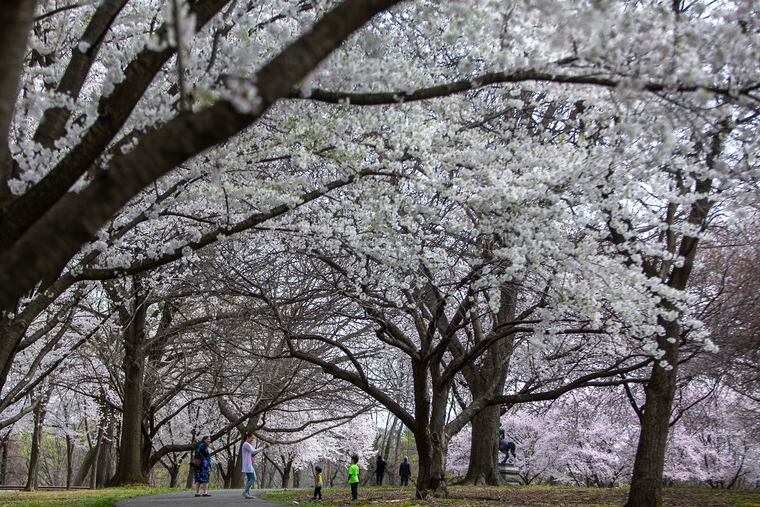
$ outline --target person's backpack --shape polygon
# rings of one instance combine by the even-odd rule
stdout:
[[[200,468],[202,467],[203,459],[200,455],[199,451],[200,447],[200,444],[196,449],[194,455],[194,457],[190,460],[189,465],[193,468]]]

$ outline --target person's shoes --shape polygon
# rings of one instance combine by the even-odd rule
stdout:
[[[244,498],[248,499],[252,499],[255,498],[253,495],[249,494],[244,494]]]
[[[203,495],[199,494],[195,494],[195,497],[200,497]]]
[[[205,493],[202,495],[201,496],[205,497],[209,497],[213,495],[206,493]]]

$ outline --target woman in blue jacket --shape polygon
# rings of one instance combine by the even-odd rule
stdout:
[[[196,467],[196,470],[194,476],[196,484],[196,497],[202,496],[206,497],[211,496],[208,492],[208,488],[211,470],[211,462],[209,446],[211,442],[210,436],[205,436],[196,449],[194,457],[196,462],[200,459],[200,465]]]

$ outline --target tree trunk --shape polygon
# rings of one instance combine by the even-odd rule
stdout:
[[[667,370],[656,363],[653,368],[649,381],[645,389],[645,404],[641,421],[641,431],[635,458],[630,490],[626,507],[662,507],[662,476],[664,467],[671,411],[676,387],[679,351],[677,343],[667,343],[667,337],[678,337],[680,328],[676,322],[665,323],[666,334],[658,340],[660,348],[666,351],[664,358],[672,367]]]
[[[429,493],[436,493],[440,491],[446,492],[444,466],[445,456],[445,449],[442,448],[439,442],[432,438],[429,432],[419,436],[415,433],[419,461],[418,465],[417,488],[416,494],[418,498],[423,499],[427,497]]]
[[[170,477],[170,483],[169,488],[178,488],[178,477],[180,469],[180,464],[173,464],[168,470]]]
[[[499,406],[492,406],[484,409],[471,419],[472,430],[469,463],[466,476],[460,483],[479,485],[477,484],[499,485],[501,481],[498,468],[499,454],[498,447],[499,441],[498,432],[501,410]]]
[[[44,403],[40,402],[34,411],[34,423],[31,441],[31,450],[27,482],[25,486],[25,491],[35,491],[37,488],[37,479],[40,448],[45,411],[45,407]]]
[[[266,460],[262,460],[257,473],[257,478],[259,483],[259,487],[262,488],[269,481],[271,484],[271,480],[269,474],[269,468],[268,464]]]
[[[283,488],[287,488],[290,480],[290,477],[292,469],[292,460],[291,460],[284,464],[282,476],[282,483],[281,487]]]
[[[194,472],[192,468],[193,467],[188,467],[188,473],[186,478],[185,487],[187,489],[191,489],[193,485],[194,481]]]
[[[112,474],[111,471],[112,463],[111,454],[113,445],[114,433],[114,427],[115,423],[112,409],[110,407],[106,409],[106,415],[107,425],[103,432],[103,436],[100,440],[100,447],[96,462],[96,487],[101,488],[105,487]]]
[[[498,467],[499,457],[499,432],[501,411],[500,407],[487,407],[471,419],[472,429],[470,447],[470,458],[467,473],[461,484],[476,484],[498,485],[502,483]],[[485,353],[479,365],[472,364],[464,368],[462,372],[472,395],[472,399],[502,394],[508,372],[514,344],[514,334],[500,340]],[[519,292],[516,286],[506,283],[500,290],[501,295],[499,310],[494,316],[492,334],[499,326],[515,320]],[[480,319],[473,317],[473,331],[480,341],[484,339]]]
[[[91,467],[92,467],[89,480],[89,486],[92,490],[97,488],[97,473],[98,469],[97,464],[99,460],[101,447],[102,435],[102,430],[99,428],[97,440],[94,450]]]
[[[66,481],[66,489],[70,490],[72,485],[73,471],[73,456],[74,446],[73,441],[70,435],[66,435],[67,460]]]
[[[400,449],[401,437],[404,430],[404,427],[400,420],[395,434],[394,457],[394,463],[393,467],[394,471],[394,477],[398,478],[399,466],[398,466],[401,460],[399,455]],[[395,483],[400,485],[400,481]]]
[[[123,408],[118,466],[112,485],[143,484],[148,482],[143,463],[143,433],[142,429],[143,417],[144,366],[145,362],[144,337],[145,320],[147,307],[139,294],[135,296],[135,306],[132,318],[124,332],[125,357],[123,362],[124,380]]]
[[[429,372],[427,363],[421,361],[413,360],[412,368],[415,408],[415,427],[413,431],[415,436],[419,458],[419,465],[416,494],[418,498],[423,499],[431,492],[436,492],[441,488],[445,493],[445,479],[444,462],[446,453],[444,428],[447,402],[450,385],[440,385],[434,380],[440,377],[437,365],[432,365]],[[429,381],[432,377],[432,399],[429,390]]]
[[[82,486],[87,478],[95,468],[92,464],[96,462],[95,453],[96,446],[94,446],[86,452],[82,460],[82,462],[77,472],[74,476],[72,483],[75,486]]]
[[[9,0],[4,2],[2,7],[4,14],[0,21],[0,45],[3,49],[0,53],[0,66],[3,70],[0,74],[0,205],[11,197],[6,183],[11,173],[11,158],[8,143],[10,127],[12,120],[19,88],[19,83],[22,73],[22,64],[27,50],[27,41],[32,24],[37,2],[32,0]],[[4,369],[8,359],[6,355],[0,353],[0,370]],[[2,308],[6,310],[11,308]]]
[[[2,461],[0,464],[0,484],[5,484],[7,476],[8,454],[8,450],[9,440],[10,434],[7,434],[2,440],[0,445],[2,449],[0,457]]]
[[[292,476],[293,474],[293,488],[300,488],[300,483],[301,475],[300,470],[294,470]]]
[[[230,472],[230,487],[234,489],[239,489],[243,488],[245,483],[244,478],[242,471],[242,444],[246,441],[242,438],[240,446],[237,447],[237,452],[234,458],[234,464]],[[241,437],[245,437],[242,434]]]
[[[224,489],[230,489],[231,477],[230,471],[231,471],[234,465],[232,459],[227,459],[227,466],[226,471],[224,466],[220,463],[217,464],[218,471],[221,476]]]
[[[14,322],[7,319],[4,315],[0,315],[0,392],[4,387],[16,356],[17,348],[26,331],[27,327],[23,322]],[[5,314],[1,310],[0,314]],[[0,140],[0,144],[4,141]]]
[[[152,439],[144,434],[146,433],[142,431],[141,465],[142,476],[148,479],[151,477],[152,470],[151,459],[152,452],[153,450]],[[143,410],[145,410],[146,397],[144,395],[143,400]]]

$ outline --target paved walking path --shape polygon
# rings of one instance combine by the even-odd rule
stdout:
[[[164,507],[177,507],[188,506],[209,507],[232,506],[263,507],[276,507],[278,504],[262,500],[258,498],[250,499],[245,499],[241,496],[243,490],[237,489],[233,490],[210,490],[211,497],[194,497],[195,491],[144,496],[115,503],[115,507],[151,507],[155,506]],[[259,491],[280,491],[278,490],[255,490],[251,492],[258,497]]]

